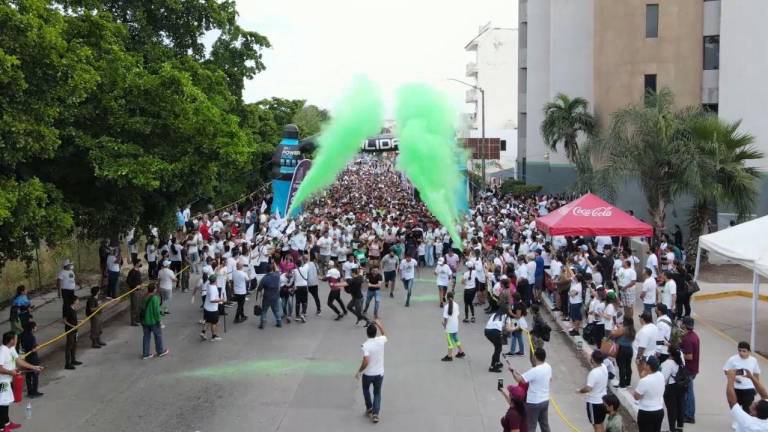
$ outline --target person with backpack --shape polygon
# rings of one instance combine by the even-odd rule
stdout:
[[[656,327],[657,327],[656,350],[660,363],[662,363],[668,358],[670,345],[674,345],[679,346],[679,330],[673,323],[669,315],[669,311],[666,305],[659,303],[656,308],[657,314]],[[677,340],[673,342],[673,328],[678,330]]]
[[[147,293],[143,300],[143,305],[140,314],[140,319],[143,330],[143,360],[155,357],[163,357],[170,353],[170,349],[164,348],[163,344],[161,322],[160,297],[155,293],[156,289],[154,284],[149,284]],[[152,335],[154,335],[155,341],[155,355],[150,354],[150,343]]]
[[[667,418],[670,432],[681,432],[684,426],[683,417],[683,405],[685,392],[687,389],[688,382],[687,375],[682,356],[678,348],[670,348],[669,356],[665,361],[661,363],[660,369],[665,380],[664,401],[667,412]]]

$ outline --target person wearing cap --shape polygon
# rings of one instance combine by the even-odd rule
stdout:
[[[586,385],[577,390],[577,393],[586,394],[586,408],[588,419],[595,432],[602,432],[606,414],[605,406],[603,403],[603,398],[607,393],[607,388],[609,375],[607,368],[604,363],[605,355],[599,350],[593,350],[589,362],[591,369],[587,376]]]
[[[640,379],[636,387],[632,392],[632,396],[639,402],[638,406],[637,423],[639,432],[660,432],[664,417],[664,404],[665,380],[664,376],[661,372],[659,359],[655,357],[648,357],[641,367],[640,372]]]
[[[173,285],[177,279],[173,271],[170,269],[171,261],[165,260],[162,264],[162,268],[158,274],[158,281],[163,308],[163,313],[168,314],[170,313],[169,309],[172,298]]]
[[[671,342],[672,330],[673,325],[672,320],[669,316],[669,311],[666,305],[659,303],[656,309],[657,313],[656,328],[657,326],[656,350],[659,361],[663,363],[669,355],[669,347]]]
[[[64,302],[70,301],[75,297],[76,283],[76,277],[73,269],[73,265],[69,259],[65,259],[63,263],[62,267],[57,276],[57,288],[60,292]]]
[[[731,417],[734,423],[734,429],[738,432],[755,432],[768,430],[768,394],[758,377],[748,370],[730,369],[725,372],[727,380],[726,391],[726,399],[731,411]],[[760,399],[751,403],[745,410],[739,402],[735,387],[739,381],[749,380],[760,395]]]
[[[442,309],[446,300],[446,296],[451,277],[453,273],[449,265],[445,263],[445,259],[441,257],[437,259],[437,264],[435,268],[434,273],[436,276],[436,281],[438,289],[439,299],[439,305]]]
[[[504,432],[523,431],[527,430],[526,405],[525,401],[528,387],[528,383],[523,383],[516,385],[511,385],[507,386],[507,393],[505,393],[503,387],[498,388],[498,390],[504,398],[508,405],[507,413],[501,419],[501,425]]]
[[[682,320],[683,335],[681,339],[680,349],[683,354],[685,362],[685,368],[688,373],[690,380],[684,396],[683,417],[684,422],[694,424],[695,422],[695,407],[694,380],[699,371],[700,340],[698,335],[694,330],[694,319],[690,317],[684,317]]]
[[[218,341],[222,339],[218,334],[218,324],[220,316],[219,311],[219,305],[224,302],[219,295],[219,291],[215,287],[211,288],[210,283],[216,283],[216,275],[210,274],[206,283],[210,284],[206,288],[206,295],[203,306],[204,320],[201,330],[200,336],[203,341],[207,340],[206,327],[210,330],[212,341]],[[239,322],[236,318],[235,322]]]
[[[639,366],[643,366],[642,365],[648,357],[655,357],[656,351],[656,345],[658,333],[658,328],[653,322],[651,314],[647,312],[644,312],[639,315],[641,327],[639,331],[636,333],[635,340],[637,343],[637,355],[636,360]]]

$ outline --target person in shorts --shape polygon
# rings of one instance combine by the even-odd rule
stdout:
[[[608,376],[608,371],[606,367],[603,363],[605,356],[600,350],[594,350],[590,358],[590,365],[592,368],[588,375],[586,385],[576,392],[586,394],[586,408],[588,420],[593,427],[595,432],[602,432],[607,412],[602,398],[607,394]]]
[[[218,334],[217,330],[219,319],[219,304],[224,301],[220,299],[219,292],[215,285],[216,279],[216,274],[209,275],[209,287],[206,291],[206,295],[203,308],[204,312],[204,324],[200,336],[202,340],[207,340],[206,332],[206,328],[209,328],[211,333],[211,341],[217,341],[222,339]]]

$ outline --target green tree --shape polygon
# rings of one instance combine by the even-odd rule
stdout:
[[[588,101],[582,97],[571,98],[564,94],[558,93],[552,102],[547,103],[544,107],[544,119],[541,124],[540,131],[546,144],[551,150],[556,152],[558,143],[562,142],[567,156],[572,163],[576,162],[578,155],[578,143],[579,133],[590,137],[597,131],[597,123],[595,117],[588,111],[589,105]]]
[[[707,223],[717,211],[717,207],[724,206],[732,208],[741,220],[752,212],[758,195],[758,183],[761,173],[757,168],[746,166],[748,162],[763,158],[764,154],[754,147],[755,138],[750,134],[739,131],[740,121],[728,122],[721,119],[714,114],[709,114],[693,121],[691,128],[691,137],[695,146],[695,157],[699,179],[693,186],[694,203],[689,214],[690,243],[691,250],[696,250],[699,235],[704,234]]]
[[[293,116],[293,123],[297,125],[301,134],[302,138],[308,137],[319,133],[323,125],[329,118],[329,114],[327,110],[321,109],[314,105],[305,105]]]
[[[638,182],[646,198],[648,209],[657,237],[664,231],[667,206],[675,199],[691,190],[699,179],[698,167],[695,156],[696,147],[691,139],[691,126],[702,114],[700,109],[694,107],[677,109],[674,104],[673,94],[667,89],[662,89],[657,93],[649,92],[646,96],[644,103],[629,106],[613,114],[607,139],[600,141],[600,146],[596,153],[601,155],[600,169],[609,172],[615,178],[619,176],[628,176]]]

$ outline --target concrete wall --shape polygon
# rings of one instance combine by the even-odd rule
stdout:
[[[703,0],[658,0],[648,1],[626,0],[595,0],[594,67],[595,109],[602,123],[607,124],[610,114],[630,104],[642,102],[644,93],[644,74],[657,74],[657,88],[668,87],[674,92],[678,106],[701,104]],[[659,3],[658,38],[645,38],[645,23],[646,3]]]

